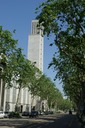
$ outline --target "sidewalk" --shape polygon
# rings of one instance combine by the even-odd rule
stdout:
[[[47,123],[52,121],[50,120],[56,120],[56,115],[51,115],[45,116],[47,115],[43,116],[40,116],[36,118],[28,118],[26,117],[19,119],[20,118],[16,119],[9,119],[3,120],[5,119],[1,120],[0,121],[0,126],[1,124],[0,128],[17,128],[22,126],[31,125],[37,123]],[[72,114],[74,115],[68,115],[67,113],[68,117],[71,117],[70,123],[68,123],[68,127],[71,128],[81,128],[81,126],[78,120],[76,115]],[[59,115],[60,117],[60,114]],[[57,116],[58,118],[58,115]]]

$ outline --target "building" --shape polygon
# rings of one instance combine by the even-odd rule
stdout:
[[[43,72],[43,47],[44,43],[43,32],[43,28],[41,25],[39,28],[38,24],[38,20],[34,20],[33,19],[31,28],[31,33],[28,37],[28,59],[35,64],[35,66],[39,69],[40,69],[41,72]],[[20,112],[25,111],[31,111],[31,110],[34,106],[36,110],[42,110],[42,107],[44,111],[45,106],[44,108],[45,101],[41,101],[40,97],[37,96],[33,97],[29,91],[28,93],[28,88],[23,88],[25,89],[21,89],[20,93],[19,98],[18,108]],[[15,88],[19,85],[16,85],[16,82],[13,81],[13,87],[9,89],[10,88],[6,88],[5,91],[4,99],[3,110],[6,111],[15,111],[17,98],[19,90],[20,89]]]
[[[31,62],[35,64],[35,65],[43,74],[43,54],[44,50],[43,52],[44,48],[44,44],[43,31],[43,27],[41,26],[39,26],[39,21],[37,20],[32,20],[31,29],[31,33],[28,38],[28,58]],[[36,96],[33,100],[32,107],[34,106],[36,110],[39,109],[37,110],[41,109],[44,101],[43,102],[39,99],[41,98]]]
[[[38,20],[34,20],[32,21],[31,34],[29,35],[28,42],[28,59],[35,64],[35,66],[41,70],[43,73],[43,43],[44,45],[43,41],[44,43],[43,38],[43,30],[38,27]]]

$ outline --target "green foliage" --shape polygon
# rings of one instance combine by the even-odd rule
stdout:
[[[37,19],[39,19],[39,23],[43,25],[44,27],[44,34],[46,34],[48,36],[53,34],[55,36],[54,41],[55,45],[57,46],[57,50],[53,57],[51,64],[48,66],[53,66],[54,68],[57,72],[55,78],[55,79],[58,78],[61,80],[62,80],[65,93],[77,104],[77,108],[79,105],[80,104],[85,104],[85,81],[85,72],[84,74],[85,68],[85,1],[83,0],[82,1],[76,0],[77,1],[71,0],[48,0],[47,1],[42,3],[37,9],[39,14],[38,13]]]
[[[60,103],[63,98],[62,99],[62,95],[56,87],[54,83],[46,76],[40,71],[39,70],[39,69],[35,67],[34,63],[31,62],[27,59],[25,57],[22,53],[22,49],[21,48],[17,48],[17,44],[18,42],[12,38],[12,34],[7,30],[3,30],[1,26],[0,31],[0,63],[3,69],[3,73],[2,71],[0,77],[4,80],[5,86],[6,84],[8,88],[12,87],[16,87],[14,88],[18,89],[18,92],[16,104],[16,108],[18,108],[18,103],[20,92],[22,88],[28,88],[28,92],[30,90],[33,96],[37,96],[41,97],[41,100],[47,100],[49,108],[55,108],[56,105],[60,104]],[[14,84],[15,82],[16,84],[16,85]],[[17,109],[16,110],[17,112]]]
[[[17,41],[16,39],[15,41],[12,37],[12,33],[7,30],[3,30],[3,29],[0,25],[0,53],[4,53],[2,54],[6,55],[6,57],[10,56],[11,53],[16,49]]]
[[[56,103],[60,103],[58,102],[61,101],[62,97],[63,98],[61,93],[60,92],[56,87],[56,85],[49,79],[51,78],[46,77],[48,76],[43,75],[39,78],[41,79],[38,79],[37,84],[38,90],[37,88],[38,92],[37,95],[41,97],[42,100],[47,100],[49,108],[56,108],[54,107],[58,104]]]
[[[9,114],[9,118],[21,118],[20,113],[18,112],[10,112]]]
[[[13,73],[12,65],[10,65],[10,61],[12,54],[14,54],[16,51],[17,44],[17,40],[14,40],[12,37],[11,31],[10,33],[8,30],[3,30],[1,26],[0,28],[0,65],[3,69],[3,71],[1,75],[1,78],[4,79],[4,83],[7,83],[9,87],[10,86],[11,86],[12,75]]]
[[[65,110],[63,111],[68,110],[69,110],[73,108],[72,102],[68,99],[63,99],[61,103],[58,107],[60,110]]]

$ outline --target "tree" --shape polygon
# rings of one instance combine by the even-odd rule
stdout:
[[[85,72],[84,74],[85,66],[85,25],[85,15],[84,11],[85,7],[85,3],[84,0],[80,1],[76,0],[77,1],[71,0],[65,0],[61,1],[57,0],[47,0],[47,1],[42,3],[36,10],[40,10],[40,14],[37,17],[38,20],[39,18],[39,23],[43,25],[44,27],[44,34],[46,34],[48,36],[53,34],[55,38],[54,37],[54,42],[57,47],[57,50],[53,57],[52,62],[50,65],[50,66],[54,66],[54,69],[57,70],[56,79],[57,77],[63,81],[65,92],[68,92],[68,95],[71,95],[73,100],[75,101],[77,96],[78,99],[77,100],[78,101],[80,100],[80,96],[82,99],[83,101],[83,105],[85,104],[85,100],[84,102],[85,96],[84,94],[85,90]],[[75,94],[76,96],[73,96],[72,97],[71,93],[73,89],[76,90],[77,88],[77,92]],[[73,83],[69,78],[70,76],[72,80],[73,78]],[[76,74],[79,77],[75,77]],[[75,85],[75,81],[80,83],[76,83]],[[81,96],[81,92],[82,94],[82,98]],[[71,86],[71,88],[68,87]],[[74,95],[74,93],[72,93],[73,95]]]
[[[22,55],[22,52],[20,48],[18,50],[17,48],[16,54],[13,54],[12,58],[11,65],[12,63],[14,64],[13,67],[14,71],[12,77],[13,75],[13,81],[11,82],[15,81],[16,83],[16,87],[14,88],[18,89],[18,93],[16,103],[16,111],[19,109],[17,109],[19,104],[19,100],[20,94],[22,88],[28,88],[28,91],[32,91],[31,92],[34,96],[35,94],[36,87],[35,84],[36,86],[35,82],[38,76],[38,74],[36,77],[36,72],[37,74],[39,73],[39,69],[38,69],[34,66],[35,65],[31,63],[33,62],[31,62]],[[17,59],[16,60],[14,63],[13,58]]]
[[[59,109],[65,111],[73,109],[73,105],[71,101],[68,99],[63,99],[60,106],[59,105]]]
[[[41,99],[41,101],[46,100],[48,105],[49,109],[53,108],[57,107],[56,106],[59,102],[58,103],[59,99],[61,101],[62,94],[60,92],[56,87],[54,83],[49,79],[51,78],[49,78],[45,75],[43,74],[40,78],[39,80],[38,78],[37,84],[38,90],[38,94],[37,94]]]
[[[9,65],[8,67],[9,63],[10,59],[9,59],[14,52],[16,51],[17,47],[17,43],[18,41],[13,39],[12,34],[12,33],[7,30],[3,30],[2,26],[0,26],[0,85],[1,87],[2,85],[0,95],[1,99],[0,104],[0,110],[3,109],[4,97],[4,92],[6,85],[9,86],[11,85],[12,76],[13,70],[11,64],[9,69]],[[8,71],[11,69],[11,72]],[[3,82],[1,82],[2,79]]]
[[[10,84],[10,79],[12,78],[12,74],[11,76],[13,70],[11,70],[11,74],[9,76],[8,62],[9,64],[10,59],[9,59],[14,52],[16,51],[17,47],[17,43],[18,41],[13,39],[12,34],[12,33],[7,30],[3,30],[2,26],[0,26],[0,57],[1,55],[0,63],[3,67],[3,73],[1,77],[3,79],[4,83],[8,83],[9,86]]]

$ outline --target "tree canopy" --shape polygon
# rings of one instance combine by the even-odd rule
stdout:
[[[53,33],[54,37],[54,43],[57,47],[57,51],[55,52],[51,62],[49,66],[53,66],[56,71],[57,71],[56,76],[56,78],[58,78],[62,80],[65,93],[77,104],[78,107],[79,103],[84,105],[85,103],[85,94],[84,96],[85,88],[85,72],[84,74],[85,66],[85,1],[83,0],[82,1],[76,0],[77,1],[71,0],[46,0],[46,2],[43,2],[37,9],[36,7],[36,11],[38,14],[37,19],[40,21],[38,22],[44,26],[44,34],[46,34],[49,38]]]
[[[16,108],[18,107],[19,95],[22,88],[28,88],[28,92],[29,90],[33,96],[38,96],[43,100],[47,100],[49,108],[54,107],[56,106],[56,102],[58,104],[60,103],[59,100],[62,101],[63,98],[61,93],[60,92],[56,87],[56,85],[52,82],[50,78],[49,78],[45,75],[37,68],[35,67],[34,63],[33,63],[27,59],[26,58],[22,53],[22,49],[17,47],[18,41],[18,40],[13,39],[13,37],[12,33],[7,30],[3,30],[2,26],[1,28],[0,26],[0,70],[0,79],[3,79],[4,83],[4,86],[8,88],[13,87],[17,89],[18,89],[17,101],[16,102]],[[14,83],[16,83],[16,87],[15,85]]]

